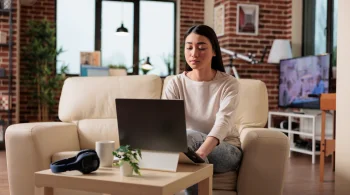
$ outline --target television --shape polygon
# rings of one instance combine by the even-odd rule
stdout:
[[[329,92],[329,86],[330,54],[325,54],[323,55],[311,56],[307,56],[295,58],[285,59],[280,61],[280,68],[279,95],[279,107],[290,108],[320,109],[320,94]]]

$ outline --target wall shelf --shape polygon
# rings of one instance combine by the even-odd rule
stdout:
[[[0,44],[0,47],[7,47],[8,49],[8,60],[9,58],[8,65],[8,75],[4,77],[0,77],[3,79],[7,79],[8,80],[7,91],[2,91],[3,96],[8,96],[9,106],[9,108],[11,108],[13,92],[12,91],[12,84],[13,75],[12,77],[13,67],[13,34],[14,36],[13,30],[14,26],[13,25],[13,16],[15,9],[12,9],[13,4],[13,0],[8,0],[9,5],[9,9],[0,9],[0,15],[6,15],[6,17],[2,17],[4,18],[2,20],[4,24],[7,17],[8,21],[8,29],[5,30],[8,32],[8,43],[2,44]],[[2,140],[0,140],[0,150],[6,149],[5,148],[5,131],[8,126],[12,124],[12,118],[13,110],[11,109],[2,110],[1,108],[0,113],[5,113],[7,114],[7,118],[4,117],[5,121],[3,125],[2,124],[2,129],[0,138],[2,138]]]

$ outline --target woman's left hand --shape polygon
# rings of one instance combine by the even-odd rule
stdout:
[[[217,138],[213,137],[207,137],[203,144],[201,146],[196,152],[200,157],[204,159],[205,158],[206,158],[217,145],[219,142],[219,140]]]
[[[196,152],[198,156],[199,156],[203,159],[206,158],[206,154],[204,152],[197,150]]]

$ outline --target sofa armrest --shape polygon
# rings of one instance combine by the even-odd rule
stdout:
[[[79,150],[79,143],[77,129],[76,125],[71,123],[53,122],[44,122],[40,123],[29,123],[15,124],[8,127],[5,135],[7,166],[10,191],[11,195],[34,195],[35,191],[34,178],[34,172],[46,169],[49,169],[52,155],[61,151]]]
[[[241,138],[243,153],[243,157],[241,166],[238,175],[237,191],[239,195],[265,194],[272,195],[282,195],[283,193],[284,177],[286,173],[286,166],[289,153],[289,144],[288,137],[281,132],[270,130],[263,128],[246,128],[241,131],[242,138]]]

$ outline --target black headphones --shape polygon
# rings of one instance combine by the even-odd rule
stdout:
[[[57,173],[74,170],[77,170],[84,174],[87,174],[97,170],[99,168],[100,164],[100,160],[95,150],[87,149],[86,150],[82,150],[74,157],[57,161],[50,164],[50,168],[53,173]]]

